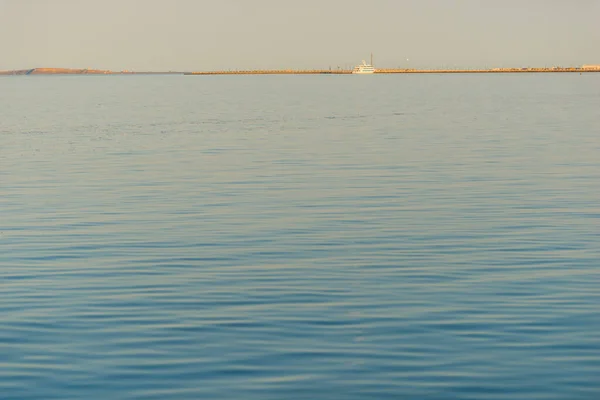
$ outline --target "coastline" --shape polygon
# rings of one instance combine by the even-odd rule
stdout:
[[[340,69],[333,70],[329,69],[301,70],[293,70],[289,69],[279,70],[233,70],[184,72],[176,71],[116,71],[92,69],[48,68],[36,68],[32,69],[28,69],[4,71],[0,71],[0,76],[31,75],[345,75],[352,74],[352,70]],[[374,74],[471,74],[526,73],[587,73],[600,72],[600,68],[590,68],[576,67],[560,68],[556,67],[554,68],[504,68],[482,69],[376,69]]]
[[[600,69],[590,69],[571,67],[569,68],[504,68],[482,69],[376,69],[374,74],[443,74],[504,73],[579,73],[600,72]],[[343,70],[256,70],[234,71],[217,71],[195,72],[187,72],[183,75],[293,75],[324,74],[341,75],[352,74],[352,70]]]
[[[56,68],[34,68],[32,69],[26,69],[14,70],[0,71],[0,75],[6,76],[9,75],[13,76],[18,75],[138,75],[161,74],[161,75],[170,74],[182,75],[185,72],[163,71],[165,72],[157,71],[158,72],[150,71],[117,71],[93,69]]]

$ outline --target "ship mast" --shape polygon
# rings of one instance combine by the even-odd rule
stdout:
[[[370,65],[373,66],[373,53],[371,53],[371,61]]]

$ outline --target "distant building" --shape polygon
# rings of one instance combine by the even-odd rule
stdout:
[[[595,70],[600,70],[600,65],[584,65],[583,64],[582,69]]]

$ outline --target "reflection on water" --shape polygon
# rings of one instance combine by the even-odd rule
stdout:
[[[600,126],[598,119],[600,76],[550,75],[376,76],[360,79],[350,76],[116,77],[7,77],[0,80],[0,285],[0,391],[2,399],[199,399],[362,399],[371,398],[450,399],[594,399],[600,397],[600,317],[600,207]]]

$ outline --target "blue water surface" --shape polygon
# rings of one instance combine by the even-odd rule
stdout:
[[[537,399],[595,400],[600,393],[600,74],[503,74],[494,75],[271,76],[118,76],[2,77],[0,81],[0,396],[4,400],[57,399]]]

